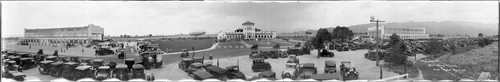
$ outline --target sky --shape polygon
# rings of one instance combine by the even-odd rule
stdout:
[[[399,2],[365,2],[361,1],[351,2],[248,2],[129,2],[93,2],[89,1],[83,2],[55,2],[2,2],[2,37],[17,36],[23,36],[24,28],[49,28],[85,26],[89,24],[99,25],[105,29],[105,35],[118,36],[123,34],[134,35],[145,35],[149,34],[158,35],[186,34],[195,31],[205,31],[211,34],[223,31],[231,31],[242,27],[241,24],[246,21],[250,21],[256,23],[256,27],[266,31],[289,32],[339,26],[347,26],[370,23],[370,16],[389,22],[430,21],[467,21],[485,23],[498,23],[499,6],[497,1],[487,1],[475,2],[467,1],[463,2],[459,1],[449,2],[409,2],[405,1]]]

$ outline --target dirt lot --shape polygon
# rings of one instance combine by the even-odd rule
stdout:
[[[323,58],[318,59],[313,50],[312,52],[313,55],[309,55],[299,56],[298,57],[301,63],[314,63],[318,69],[318,73],[323,73],[324,69],[324,60],[336,60],[339,66],[340,61],[351,61],[352,63],[360,73],[360,79],[369,80],[379,79],[379,70],[378,72],[379,67],[375,66],[375,61],[372,61],[364,59],[364,53],[368,51],[364,50],[358,50],[356,51],[340,52],[332,51],[336,54],[334,58],[321,57]],[[163,79],[177,80],[186,79],[191,79],[187,74],[180,70],[177,66],[178,62],[176,62],[163,66],[166,68],[155,70],[150,70],[149,72],[155,73],[156,78]],[[220,66],[224,68],[231,65],[236,65],[236,60],[239,60],[240,67],[242,72],[249,78],[255,76],[260,72],[252,72],[251,67],[251,60],[248,56],[244,55],[245,56],[240,56],[228,58],[223,58],[219,59]],[[272,67],[272,71],[276,72],[279,79],[281,78],[280,74],[285,68],[286,58],[281,58],[277,59],[267,59],[266,61],[271,63]],[[386,71],[389,70],[384,68],[383,74],[383,78],[398,75],[398,74],[392,72]],[[170,73],[168,74],[159,74],[160,72],[165,73]],[[213,64],[217,64],[214,61]]]

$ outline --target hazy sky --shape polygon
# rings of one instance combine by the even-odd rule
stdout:
[[[138,35],[154,34],[155,35],[164,35],[184,33],[188,33],[195,30],[203,30],[209,33],[215,33],[224,30],[233,30],[241,27],[241,24],[246,21],[251,21],[255,23],[258,28],[280,32],[288,32],[311,29],[316,29],[324,27],[347,26],[369,23],[370,15],[372,15],[379,19],[389,22],[428,21],[469,21],[485,23],[498,23],[498,2],[494,1],[490,2],[427,2],[320,2],[311,2],[265,3],[255,3],[241,2],[237,3],[221,2],[118,2],[71,2],[2,2],[2,35],[9,36],[22,36],[24,32],[24,28],[44,28],[85,26],[91,23],[105,28],[105,35],[119,35],[123,34]]]

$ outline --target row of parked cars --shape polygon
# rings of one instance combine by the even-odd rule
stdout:
[[[91,78],[95,80],[102,80],[106,79],[115,78],[122,80],[137,79],[154,80],[154,76],[152,74],[148,74],[144,73],[144,67],[141,63],[136,63],[134,58],[128,58],[125,60],[125,64],[119,64],[115,61],[106,62],[102,59],[81,58],[77,57],[53,56],[41,54],[32,54],[9,52],[4,53],[6,54],[2,53],[4,66],[6,70],[1,73],[8,75],[12,75],[5,78],[14,78],[15,80],[22,81],[25,79],[26,75],[21,73],[22,70],[38,67],[39,72],[44,75],[49,75],[55,77],[61,77],[66,79],[75,81],[81,79],[87,78]]]
[[[215,60],[209,60],[205,61],[204,55],[203,57],[197,57],[193,56],[195,55],[194,53],[191,55],[186,52],[188,51],[184,51],[181,55],[181,62],[178,64],[179,68],[185,72],[190,76],[197,80],[212,79],[226,80],[231,79],[239,79],[246,80],[246,78],[244,74],[240,71],[239,70],[239,65],[234,65],[224,68],[220,67],[218,63],[215,65],[214,65],[210,62]]]

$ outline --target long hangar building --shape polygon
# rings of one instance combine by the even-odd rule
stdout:
[[[93,24],[88,24],[90,25],[79,27],[72,27],[54,28],[34,29],[27,29],[25,28],[24,38],[21,38],[20,41],[28,43],[30,45],[61,45],[69,43],[72,44],[85,44],[89,43],[93,40],[102,40],[104,35],[104,28],[101,27]]]

